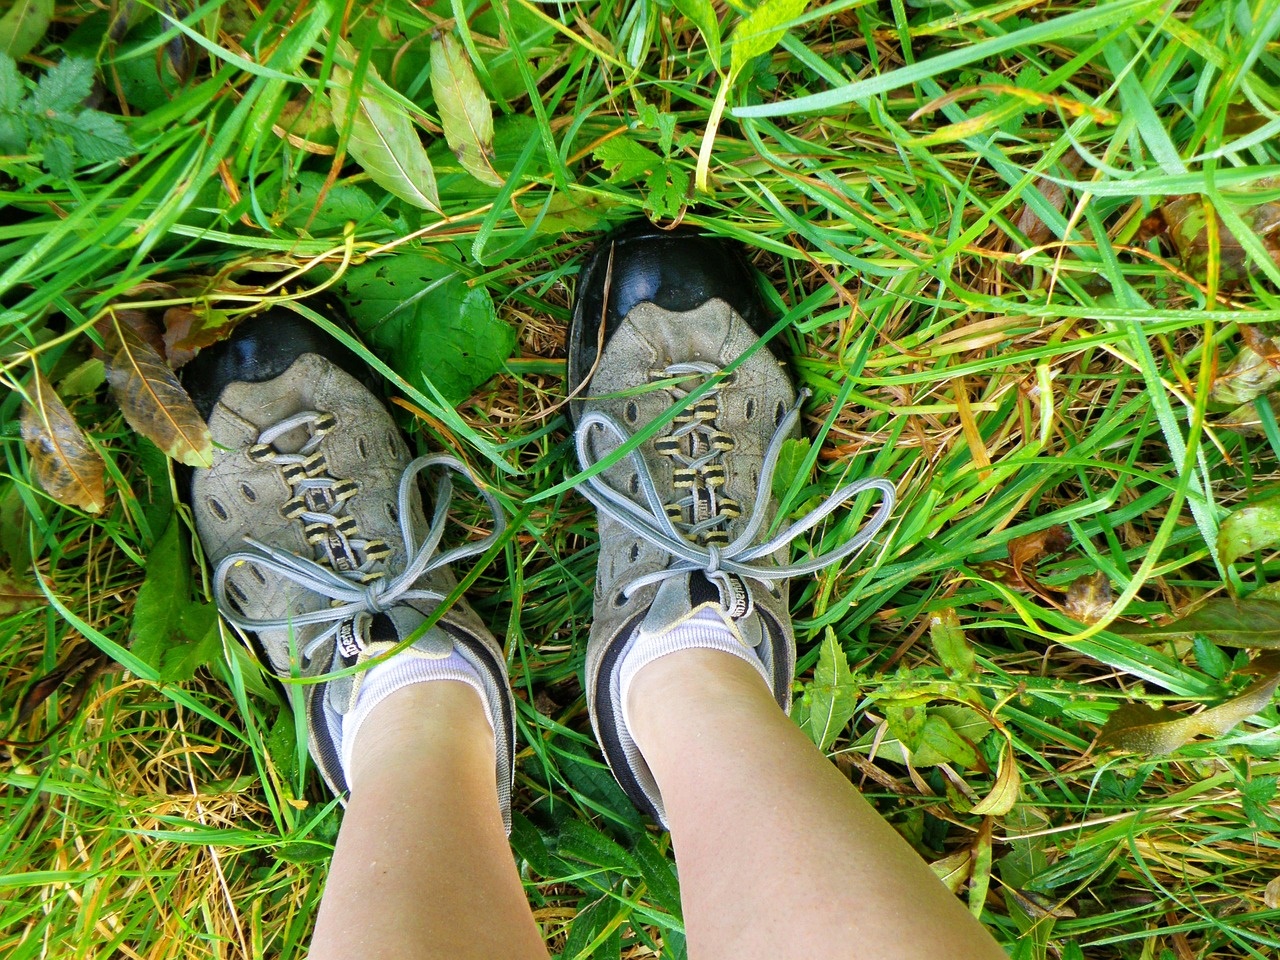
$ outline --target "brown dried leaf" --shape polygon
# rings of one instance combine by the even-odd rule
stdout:
[[[1016,219],[1016,226],[1028,239],[1027,248],[1038,247],[1055,238],[1052,231],[1034,211],[1030,205],[1024,203]],[[1066,196],[1063,188],[1056,181],[1043,178],[1035,180],[1033,188],[1042,194],[1046,201],[1055,209],[1060,212],[1064,209]],[[1068,179],[1073,178],[1083,165],[1083,158],[1073,151],[1064,156],[1060,165],[1063,169],[1063,175]]]
[[[1266,708],[1280,683],[1280,655],[1266,653],[1251,663],[1251,672],[1264,674],[1263,679],[1247,688],[1239,695],[1219,705],[1192,715],[1181,714],[1165,708],[1153,708],[1140,704],[1125,704],[1113,712],[1098,735],[1099,744],[1136,752],[1157,755],[1170,753],[1197,736],[1222,736],[1246,718]]]
[[[1035,575],[1036,564],[1045,556],[1062,552],[1071,544],[1070,534],[1063,525],[1054,525],[1044,530],[1011,540],[1007,547],[1012,570],[1014,583],[1056,604],[1055,588],[1048,588],[1039,583]]]
[[[21,432],[31,460],[33,473],[41,488],[53,498],[64,505],[78,507],[92,513],[100,513],[106,502],[104,482],[105,464],[101,456],[92,447],[67,408],[41,373],[36,369],[30,385],[28,403],[24,404],[21,419]]]
[[[209,467],[212,462],[212,442],[208,428],[173,372],[165,363],[159,353],[125,323],[112,322],[106,338],[109,384],[124,416],[134,430],[151,440],[167,455],[190,466]]]
[[[227,337],[239,321],[240,316],[232,316],[225,311],[212,309],[204,305],[177,306],[167,309],[163,317],[163,337],[164,353],[172,370],[179,369],[195,357],[201,349],[216,344]]]
[[[1220,283],[1224,286],[1238,285],[1246,281],[1253,268],[1243,247],[1207,199],[1199,195],[1173,197],[1144,222],[1145,235],[1165,234],[1187,273],[1198,280],[1207,281],[1212,231],[1217,233],[1217,266]],[[1280,265],[1280,202],[1268,201],[1254,204],[1243,202],[1232,203],[1232,209],[1249,225],[1273,260]],[[1250,185],[1258,191],[1272,190],[1277,186],[1274,178],[1263,178]],[[1210,216],[1215,228],[1210,228]]]
[[[1075,580],[1068,589],[1065,605],[1065,613],[1082,624],[1093,624],[1104,618],[1112,604],[1113,596],[1110,583],[1105,574],[1100,571],[1090,575],[1083,575]]]

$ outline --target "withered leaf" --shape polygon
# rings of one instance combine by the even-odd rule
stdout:
[[[43,604],[46,598],[37,586],[19,579],[14,573],[0,569],[0,619]]]
[[[1220,524],[1218,546],[1222,564],[1233,564],[1242,557],[1271,548],[1280,542],[1280,496],[1274,496],[1236,509]]]
[[[1056,602],[1053,589],[1041,585],[1035,577],[1035,567],[1044,556],[1063,552],[1071,543],[1071,536],[1063,525],[1054,525],[1046,529],[1011,540],[1007,546],[1014,582],[1044,598]]]
[[[1280,909],[1280,875],[1269,881],[1264,892],[1264,902],[1268,909]]]
[[[1113,712],[1100,732],[1098,742],[1103,745],[1146,754],[1159,755],[1170,753],[1197,736],[1222,736],[1246,718],[1266,708],[1280,683],[1280,655],[1266,654],[1252,662],[1253,672],[1264,673],[1263,679],[1246,688],[1241,694],[1219,705],[1191,715],[1184,714],[1165,708],[1154,708],[1140,704],[1125,704]]]
[[[1215,263],[1222,286],[1234,286],[1246,281],[1253,268],[1244,248],[1206,198],[1199,195],[1173,197],[1142,223],[1146,234],[1165,234],[1187,273],[1201,282],[1207,281],[1211,252],[1211,237],[1216,231],[1217,243]],[[1268,255],[1280,264],[1280,202],[1267,201],[1258,203],[1232,202],[1231,207],[1260,239]],[[1263,178],[1251,184],[1251,188],[1260,191],[1274,190],[1276,183],[1273,178]]]
[[[125,418],[133,429],[154,442],[167,456],[191,466],[208,467],[212,462],[212,442],[208,428],[196,410],[190,398],[162,357],[127,324],[112,322],[106,340],[109,384]]]
[[[972,873],[974,856],[972,849],[964,848],[930,863],[930,867],[934,873],[953,894],[960,894],[965,888]]]
[[[20,723],[28,720],[37,708],[70,677],[88,671],[90,675],[96,676],[100,667],[106,663],[107,657],[103,652],[90,645],[80,647],[49,673],[35,680],[22,696],[19,707],[18,719]]]
[[[212,309],[204,305],[177,306],[167,309],[163,317],[163,343],[170,368],[177,370],[194,358],[201,349],[215,344],[226,338],[238,323],[240,316],[229,314],[225,311]]]
[[[29,402],[24,404],[21,419],[21,433],[29,454],[34,475],[41,488],[51,497],[64,505],[78,507],[92,513],[99,513],[107,503],[104,482],[105,464],[101,456],[92,447],[76,422],[53,388],[37,369],[32,378],[29,389]]]
[[[1280,382],[1280,350],[1271,339],[1259,334],[1251,327],[1241,327],[1242,331],[1252,331],[1245,337],[1246,341],[1230,362],[1217,373],[1212,388],[1211,399],[1215,402],[1237,405],[1247,403],[1270,390]]]
[[[430,55],[430,80],[447,143],[465,170],[482,182],[500,187],[504,181],[493,167],[494,131],[491,105],[479,81],[466,51],[449,33],[441,32],[432,39]]]
[[[1052,231],[1029,204],[1024,203],[1016,219],[1016,226],[1028,239],[1027,249],[1037,247],[1055,238]],[[1030,189],[1037,190],[1053,208],[1060,212],[1064,209],[1066,198],[1064,188],[1055,181],[1045,178],[1038,178]],[[1083,158],[1074,151],[1065,155],[1060,162],[1063,175],[1069,179],[1074,177],[1083,164]]]
[[[1104,618],[1112,604],[1113,596],[1110,582],[1105,573],[1100,571],[1090,575],[1083,575],[1075,580],[1068,589],[1065,605],[1065,613],[1082,624],[1093,624]]]

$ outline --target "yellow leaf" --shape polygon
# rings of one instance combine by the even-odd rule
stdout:
[[[106,503],[104,481],[105,464],[100,455],[92,447],[67,408],[40,372],[36,369],[31,383],[29,402],[24,404],[21,420],[21,433],[29,454],[34,475],[41,488],[53,498],[64,505],[78,507],[92,513],[99,513]]]
[[[1011,743],[1006,742],[1000,758],[995,782],[989,795],[972,808],[971,813],[981,815],[1002,816],[1008,813],[1018,801],[1020,792],[1020,775],[1014,755],[1014,751]]]

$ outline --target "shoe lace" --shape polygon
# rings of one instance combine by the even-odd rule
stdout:
[[[324,463],[315,459],[323,433],[332,427],[330,414],[306,412],[287,419],[265,431],[249,452],[250,459],[279,463],[296,493],[283,509],[287,516],[304,521],[310,543],[340,562],[330,565],[286,551],[246,536],[243,541],[249,549],[229,554],[214,568],[213,596],[228,621],[242,629],[253,632],[321,624],[328,626],[306,644],[302,656],[309,660],[322,645],[352,623],[358,614],[378,614],[406,601],[445,600],[446,594],[414,585],[427,573],[463,559],[482,554],[500,537],[506,526],[500,503],[459,459],[441,454],[420,457],[407,464],[398,481],[398,524],[407,559],[403,570],[391,576],[389,571],[371,571],[369,567],[391,553],[383,541],[361,540],[341,508],[359,489],[354,483],[320,475]],[[330,600],[328,608],[281,618],[254,618],[237,611],[230,601],[228,578],[233,568],[248,563],[289,580]],[[454,472],[463,476],[478,490],[492,514],[492,531],[482,538],[439,553],[452,500]],[[440,468],[433,495],[433,517],[420,543],[413,530],[412,496],[418,475],[433,468]],[[270,445],[283,434],[306,424],[315,430],[296,455],[276,452]],[[308,504],[331,499],[336,509],[329,513],[297,508],[295,501],[313,491],[328,491],[328,496],[311,497]],[[350,546],[361,547],[366,560],[356,565]],[[306,477],[289,468],[310,462]],[[320,539],[319,525],[338,537]]]
[[[633,498],[613,488],[600,473],[585,478],[577,489],[601,512],[630,530],[634,535],[674,556],[676,561],[664,569],[634,579],[622,591],[628,599],[641,587],[699,570],[719,587],[733,617],[749,616],[755,605],[749,581],[755,581],[773,591],[776,581],[815,572],[863,549],[889,520],[896,501],[895,487],[886,479],[872,478],[851,483],[833,492],[815,509],[763,542],[755,543],[768,515],[773,480],[782,446],[800,416],[801,406],[811,393],[806,388],[778,423],[766,449],[758,477],[755,499],[740,533],[729,542],[693,542],[690,537],[737,517],[737,503],[722,497],[717,511],[714,488],[723,482],[723,468],[710,474],[720,480],[707,485],[711,492],[705,499],[712,516],[686,525],[675,519],[690,502],[689,496],[672,504],[663,503],[646,460],[637,447],[626,454],[637,475],[640,497]],[[879,508],[854,537],[841,546],[796,563],[777,565],[765,559],[823,521],[828,515],[868,489],[881,493]],[[706,435],[708,449],[700,454],[691,443],[692,457],[678,457],[679,468],[706,475],[708,466],[726,451],[710,441],[717,430],[713,406],[702,404],[718,390],[715,386],[693,406],[691,420],[683,410],[672,422],[677,425],[666,437],[698,433]],[[622,445],[631,437],[613,417],[595,410],[582,415],[574,435],[580,464],[586,469],[598,462],[590,443],[593,431],[610,435]],[[666,374],[715,373],[718,369],[704,362],[668,366]],[[700,491],[695,487],[691,496],[696,504]],[[655,449],[661,448],[662,437],[655,439]],[[681,390],[677,402],[690,394]],[[726,502],[734,507],[728,511],[722,508]]]

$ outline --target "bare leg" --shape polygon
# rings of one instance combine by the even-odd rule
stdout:
[[[345,814],[313,938],[310,960],[419,960],[423,958],[547,958],[547,952],[524,893],[505,834],[495,788],[493,735],[480,697],[466,683],[434,681],[401,688],[376,707],[358,733],[351,772],[352,796]]]
[[[640,669],[629,691],[630,728],[662,791],[678,863],[690,954],[698,960],[793,957],[879,960],[1005,960],[1004,952],[907,844],[778,709],[758,675],[745,662],[719,651],[692,649],[670,654]]]

